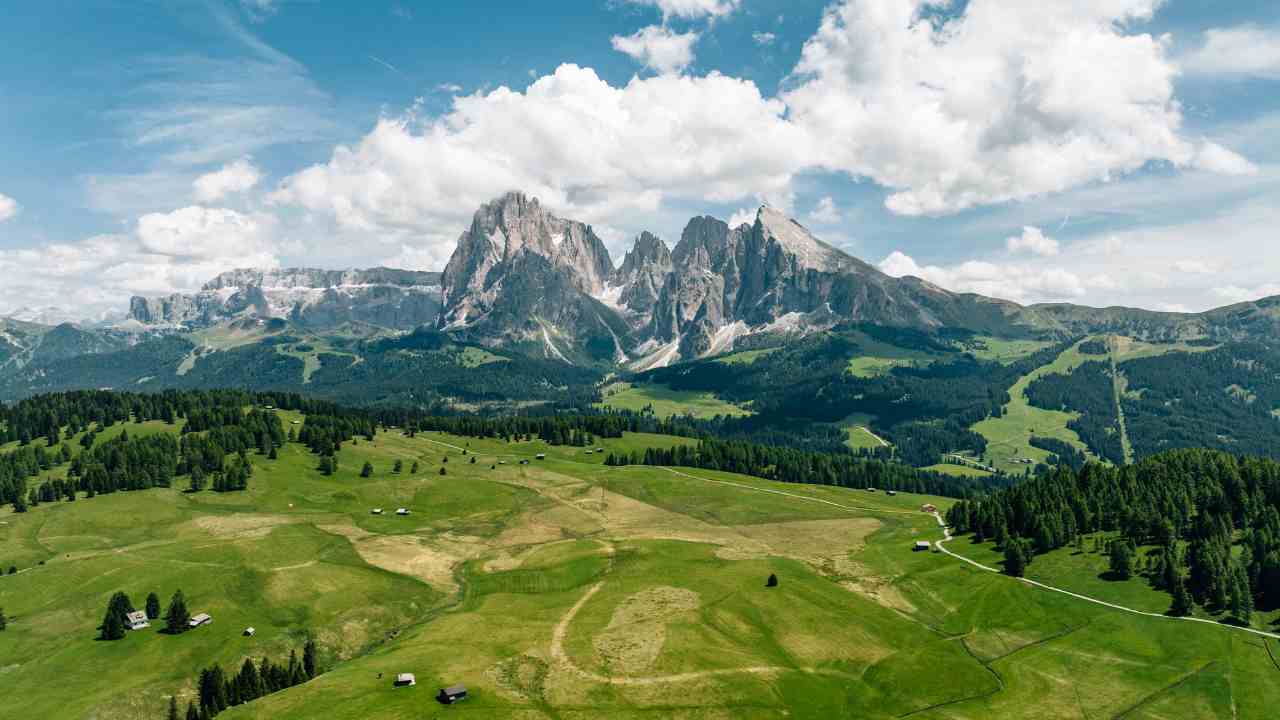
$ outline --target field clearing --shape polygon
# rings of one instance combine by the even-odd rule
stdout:
[[[993,473],[979,468],[949,463],[940,463],[922,468],[924,470],[962,477],[991,477]]]
[[[251,454],[256,470],[247,492],[221,495],[158,489],[41,505],[20,516],[0,509],[0,559],[21,558],[22,573],[0,579],[0,601],[11,621],[0,641],[0,717],[161,718],[169,694],[176,691],[184,708],[199,669],[213,662],[235,669],[246,656],[282,659],[311,632],[321,641],[323,673],[310,682],[227,711],[224,718],[408,718],[459,712],[474,718],[692,718],[867,717],[981,718],[1114,717],[1263,718],[1280,702],[1279,674],[1262,644],[1221,628],[1134,617],[978,570],[940,553],[911,551],[913,543],[942,537],[934,518],[919,509],[926,502],[947,510],[950,499],[788,483],[695,469],[603,466],[604,455],[694,441],[634,433],[593,443],[607,452],[423,432],[412,438],[394,429],[343,446],[338,472],[323,477],[305,447],[287,443],[276,462]],[[153,589],[165,600],[181,586],[193,609],[212,613],[215,624],[175,637],[140,630],[115,643],[93,640],[109,593],[126,589],[137,605]],[[1161,598],[1142,583],[1108,583],[1091,577],[1103,555],[1037,557],[1030,570],[1066,585],[1153,608]],[[472,692],[465,705],[445,710],[432,699],[437,687],[460,682]],[[990,547],[957,541],[954,550],[990,563]],[[417,688],[395,689],[389,681],[399,671],[417,674]],[[371,515],[369,509],[402,507],[411,515]],[[375,468],[369,479],[358,474],[365,460]],[[247,624],[259,629],[252,639],[239,635]]]
[[[665,418],[677,415],[691,415],[696,418],[711,418],[719,415],[735,417],[749,415],[750,411],[720,399],[710,392],[678,391],[657,383],[636,386],[629,383],[614,383],[603,390],[604,400],[598,406],[639,412],[650,406],[655,416]]]
[[[1005,407],[1003,417],[986,419],[971,427],[988,440],[987,457],[989,464],[1004,472],[1020,474],[1031,465],[1046,461],[1050,455],[1047,451],[1031,446],[1029,440],[1034,436],[1054,438],[1068,443],[1082,452],[1090,459],[1097,459],[1074,431],[1066,427],[1078,414],[1034,407],[1027,401],[1026,390],[1035,380],[1050,374],[1068,374],[1091,358],[1079,352],[1079,343],[1060,354],[1053,362],[1038,368],[1019,379],[1009,390],[1010,401]],[[1030,459],[1031,463],[1019,462]]]
[[[962,344],[962,348],[979,359],[998,362],[1007,365],[1040,351],[1052,345],[1053,341],[1033,340],[1010,340],[988,336],[975,337],[972,342]]]

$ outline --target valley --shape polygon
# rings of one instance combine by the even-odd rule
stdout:
[[[223,712],[224,718],[391,717],[435,711],[435,687],[464,682],[470,692],[465,711],[475,717],[650,717],[822,717],[841,712],[867,717],[1073,717],[1079,714],[1160,717],[1176,706],[1180,717],[1263,717],[1278,698],[1272,662],[1280,641],[1220,628],[1135,616],[979,570],[940,553],[911,551],[913,542],[942,540],[936,519],[920,506],[951,507],[948,498],[779,483],[708,470],[605,466],[603,454],[534,441],[514,442],[390,428],[343,446],[340,469],[325,476],[303,443],[283,443],[276,461],[255,454],[248,491],[183,493],[180,486],[109,494],[0,513],[0,559],[21,571],[0,579],[0,602],[9,620],[0,642],[0,667],[12,692],[0,696],[0,714],[31,711],[46,717],[154,718],[174,692],[185,708],[200,668],[216,662],[234,670],[244,657],[282,657],[312,636],[319,642],[322,672],[308,682]],[[94,640],[102,603],[116,589],[135,597],[178,589],[215,623],[179,636],[133,630],[121,641]],[[1096,554],[1061,551],[1036,560],[1031,578],[1140,609],[1162,613],[1161,600],[1140,581],[1098,583]],[[691,442],[680,438],[631,434],[595,442],[612,454]],[[107,427],[98,439],[178,432],[181,426],[152,421]],[[988,547],[959,538],[947,548],[986,565],[1000,565]],[[37,690],[54,667],[71,697]],[[389,680],[400,672],[416,673],[418,688],[394,688]],[[278,410],[285,427],[301,428],[306,416]],[[63,466],[50,469],[39,481],[66,474]]]

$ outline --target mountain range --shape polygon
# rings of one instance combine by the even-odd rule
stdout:
[[[243,317],[284,319],[317,332],[351,324],[394,331],[429,326],[462,340],[573,363],[645,369],[725,352],[748,338],[805,334],[851,323],[934,331],[948,329],[1012,338],[1079,336],[1092,333],[1116,333],[1147,340],[1236,340],[1275,335],[1280,328],[1280,297],[1195,314],[1166,313],[1124,308],[1101,309],[1065,304],[1024,305],[974,294],[954,293],[915,277],[894,278],[822,241],[801,224],[768,205],[758,209],[754,222],[733,227],[709,215],[690,219],[673,249],[652,233],[641,232],[619,266],[590,225],[554,215],[533,198],[514,191],[480,207],[441,274],[387,269],[336,271],[305,269],[229,271],[208,282],[197,294],[131,299],[129,320],[148,329],[196,330]]]

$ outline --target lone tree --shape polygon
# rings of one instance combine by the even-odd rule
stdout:
[[[474,456],[473,455],[470,459],[470,464],[476,464],[476,457]]]
[[[771,573],[768,578],[765,586],[770,588],[778,586],[778,579],[776,575]]]
[[[1119,540],[1112,543],[1110,554],[1110,572],[1116,579],[1127,580],[1131,578],[1134,570],[1134,550],[1128,541]]]
[[[403,469],[403,464],[402,460],[398,459],[394,462],[393,468],[393,472],[397,474],[401,473]]]
[[[372,475],[373,471],[373,467],[370,461],[366,461],[363,466],[360,475],[364,478],[368,478]]]
[[[126,594],[122,592],[117,592],[110,598],[101,627],[101,640],[118,640],[124,637],[127,626],[127,614],[134,611],[134,607]]]
[[[447,475],[447,471],[445,467],[441,467],[439,470],[439,475],[443,476]]]
[[[315,639],[309,638],[304,646],[303,657],[303,669],[308,679],[315,677],[317,673],[317,647]]]
[[[149,620],[153,620],[160,617],[160,602],[156,592],[150,592],[146,598],[145,607],[146,615]]]
[[[1025,574],[1025,570],[1028,563],[1028,554],[1027,541],[1017,537],[1011,537],[1006,541],[1004,552],[1006,573],[1014,577],[1021,577]]]
[[[166,624],[165,631],[175,634],[185,632],[189,627],[190,615],[182,591],[178,590],[174,594],[165,615]]]
[[[419,463],[416,461],[414,461],[411,466],[410,470],[410,474],[416,474],[419,470]]]
[[[2,608],[0,608],[0,631],[4,631],[7,627],[7,618]]]

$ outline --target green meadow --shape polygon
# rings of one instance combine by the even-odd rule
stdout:
[[[711,418],[718,415],[731,416],[741,416],[751,414],[748,410],[723,400],[708,392],[674,390],[663,384],[653,383],[638,385],[622,382],[607,385],[603,390],[604,398],[600,406],[639,412],[650,407],[656,417],[665,418],[677,415],[691,415],[697,418]]]
[[[172,693],[185,709],[200,669],[213,663],[237,669],[246,657],[282,660],[310,636],[320,642],[322,673],[309,682],[224,712],[229,720],[297,718],[675,718],[1268,718],[1280,700],[1280,642],[1221,627],[1132,615],[1026,585],[935,552],[912,552],[913,543],[943,537],[925,502],[947,508],[946,498],[782,484],[723,472],[603,465],[604,454],[691,441],[647,434],[597,441],[608,452],[422,433],[411,439],[393,429],[342,448],[338,473],[323,477],[305,447],[288,443],[274,462],[257,455],[248,492],[221,494],[160,489],[43,504],[22,515],[0,510],[0,562],[22,571],[0,579],[0,602],[10,622],[0,637],[0,718],[160,718]],[[138,606],[152,590],[165,601],[181,588],[193,612],[210,612],[214,623],[174,637],[143,629],[111,643],[94,639],[109,595],[123,589]],[[1142,580],[1106,584],[1093,572],[1100,555],[1038,557],[1028,570],[1035,578],[1158,612],[1163,599]],[[449,709],[434,702],[436,689],[456,682],[467,685],[472,697]],[[960,538],[948,547],[991,565],[993,550]],[[416,674],[417,687],[394,688],[390,679],[402,671]],[[372,478],[358,476],[366,460],[375,466]],[[129,426],[163,433],[177,426]]]

